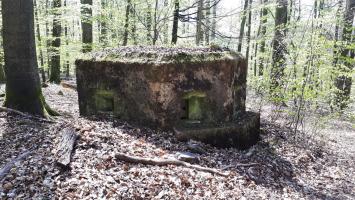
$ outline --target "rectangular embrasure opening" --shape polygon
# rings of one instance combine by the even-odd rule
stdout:
[[[185,112],[183,117],[181,118],[183,119],[192,120],[194,121],[203,119],[203,103],[206,97],[206,95],[204,92],[196,91],[186,93],[183,97],[184,101],[183,105],[183,109]]]
[[[113,91],[107,90],[97,90],[95,94],[95,100],[96,110],[100,112],[113,112],[114,110],[114,95]]]

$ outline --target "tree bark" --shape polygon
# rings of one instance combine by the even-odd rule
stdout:
[[[82,31],[83,53],[91,52],[92,51],[93,35],[92,15],[92,0],[81,0],[82,8],[81,12],[82,18],[81,24],[82,26]]]
[[[146,15],[146,20],[147,36],[147,44],[151,44],[152,40],[151,30],[152,28],[152,17],[151,13],[152,7],[150,3],[148,1],[148,6],[147,10],[148,8]]]
[[[249,0],[245,0],[244,4],[244,8],[242,14],[242,19],[240,27],[239,39],[238,46],[238,52],[241,52],[242,48],[242,44],[244,37],[244,31],[246,20],[247,11],[249,2]]]
[[[201,45],[203,41],[203,30],[202,25],[204,17],[203,14],[203,7],[204,1],[202,0],[198,0],[197,16],[196,23],[196,45]]]
[[[153,31],[154,35],[153,33],[153,45],[155,45],[158,39],[159,35],[157,27],[158,27],[158,15],[157,17],[158,7],[159,4],[158,0],[155,0],[154,16],[154,20]]]
[[[175,3],[174,16],[173,20],[172,37],[172,44],[176,45],[175,44],[177,43],[178,35],[178,30],[179,14],[180,7],[179,2],[179,0],[175,0],[175,1],[174,5]]]
[[[130,13],[131,7],[131,0],[127,0],[126,10],[125,17],[125,23],[124,28],[123,41],[122,46],[127,46],[128,40],[128,33]]]
[[[208,45],[209,45],[210,41],[210,33],[211,29],[210,24],[211,26],[210,17],[211,15],[210,8],[211,10],[210,5],[210,0],[207,0],[205,4],[206,4],[205,9],[206,9],[205,26],[206,27],[205,30],[205,44]]]
[[[40,71],[43,84],[45,81],[46,83],[46,79],[44,67],[44,62],[42,46],[42,42],[40,30],[40,26],[38,14],[38,6],[37,8],[36,0],[34,0],[34,9],[36,27],[37,37],[39,51],[40,67]]]
[[[282,97],[281,91],[281,87],[283,83],[284,70],[286,66],[286,46],[285,42],[286,32],[286,28],[288,17],[287,18],[288,12],[288,0],[277,0],[276,10],[275,15],[275,31],[273,41],[272,63],[271,74],[270,72],[271,78],[270,76],[271,83],[270,87],[271,91],[273,97]]]
[[[61,27],[62,29],[61,22],[61,0],[53,0],[54,17],[53,22],[53,32],[52,34],[53,38],[51,46],[52,46],[52,50],[51,55],[52,53],[50,64],[51,64],[50,69],[50,82],[53,82],[59,84],[60,82],[60,68],[61,70],[60,60],[61,56],[60,55],[61,35]]]
[[[132,20],[131,27],[132,36],[133,44],[136,45],[138,44],[137,37],[137,24],[135,11],[136,7],[135,3],[134,5],[131,6],[131,10],[130,11]]]
[[[100,43],[102,43],[104,47],[107,45],[107,30],[106,19],[107,21],[105,13],[106,4],[106,0],[101,0],[101,11],[100,28],[100,34],[99,39]]]
[[[337,89],[335,100],[336,106],[342,110],[346,108],[348,105],[350,98],[351,89],[352,83],[351,71],[353,70],[354,66],[354,50],[349,47],[354,41],[355,39],[353,32],[354,26],[353,26],[355,7],[355,0],[346,0],[346,5],[344,17],[344,24],[342,34],[342,47],[340,53],[343,63],[345,67],[337,67],[338,75],[335,80],[335,86]]]
[[[217,5],[215,2],[214,5],[212,8],[212,14],[213,16],[211,28],[211,39],[213,42],[216,38],[216,33],[217,23],[216,19],[217,15]]]
[[[66,19],[65,24],[64,31],[66,47],[65,52],[66,56],[65,57],[65,62],[64,62],[66,78],[69,78],[70,76],[70,70],[69,53],[69,42],[68,27],[68,23]],[[64,7],[67,8],[67,0],[64,0]]]
[[[264,70],[265,60],[264,62],[265,54],[265,46],[266,42],[265,38],[267,30],[266,23],[267,23],[267,19],[268,11],[265,7],[266,3],[267,5],[268,0],[264,0],[263,3],[264,4],[262,9],[261,10],[262,14],[261,15],[261,30],[260,39],[261,37],[260,46],[260,51],[259,58],[260,56],[259,63],[259,76],[263,76]]]
[[[1,0],[2,9],[3,29],[4,55],[5,59],[6,87],[6,97],[4,105],[9,108],[36,115],[43,116],[47,115],[46,106],[41,90],[40,79],[38,72],[38,67],[35,43],[34,20],[34,7],[33,0]]]
[[[249,61],[249,57],[250,45],[251,29],[252,23],[251,25],[252,11],[251,9],[252,5],[252,0],[249,0],[248,13],[248,23],[247,36],[246,40],[247,38],[247,42],[246,57],[247,61]]]
[[[55,155],[56,163],[62,166],[67,166],[70,164],[72,152],[73,152],[75,143],[78,137],[77,133],[76,133],[74,128],[70,127],[63,129],[60,134],[61,135],[61,139],[57,146]]]

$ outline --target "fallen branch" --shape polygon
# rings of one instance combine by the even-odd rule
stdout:
[[[62,166],[66,166],[65,167],[69,165],[71,158],[72,151],[74,150],[74,146],[78,136],[76,133],[74,128],[70,127],[63,129],[63,130],[61,134],[61,141],[58,143],[55,155],[56,162]]]
[[[54,123],[54,121],[48,119],[42,118],[28,114],[25,113],[20,111],[9,108],[4,107],[0,107],[0,112],[3,112],[14,113],[21,116],[26,118],[33,119],[43,122]]]
[[[1,183],[4,177],[5,179],[5,177],[10,171],[14,166],[16,162],[18,162],[24,159],[32,153],[30,151],[26,151],[20,155],[16,158],[8,163],[1,169],[0,170],[0,181]]]
[[[231,168],[244,167],[251,167],[256,166],[261,164],[258,163],[239,163],[241,164],[231,165],[227,166],[221,169],[226,170]]]
[[[62,81],[61,83],[60,83],[63,88],[69,88],[67,89],[77,90],[77,88],[76,84],[74,84],[67,82]]]
[[[229,176],[229,174],[225,174],[218,171],[214,169],[200,166],[198,165],[193,165],[189,163],[183,161],[172,159],[152,159],[139,157],[131,156],[124,154],[119,153],[115,155],[116,159],[131,163],[141,164],[150,165],[164,166],[168,165],[183,166],[188,168],[195,169],[201,171],[219,175],[225,177]]]

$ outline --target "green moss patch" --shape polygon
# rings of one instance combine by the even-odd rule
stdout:
[[[107,49],[97,52],[85,54],[77,60],[83,60],[96,62],[105,61],[115,62],[130,63],[187,63],[191,62],[191,63],[211,61],[230,59],[236,59],[241,56],[233,51],[226,49],[220,49],[207,47],[191,48],[178,47],[178,48],[161,47],[151,46],[129,46],[117,48]]]

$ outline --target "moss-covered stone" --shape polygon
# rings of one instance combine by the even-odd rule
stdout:
[[[102,51],[85,54],[78,60],[84,60],[94,62],[105,62],[128,63],[185,63],[204,62],[229,59],[231,60],[242,57],[238,53],[228,50],[217,49],[211,48],[184,48],[182,47],[178,48],[174,48],[151,46],[127,46],[125,47],[106,49]]]

